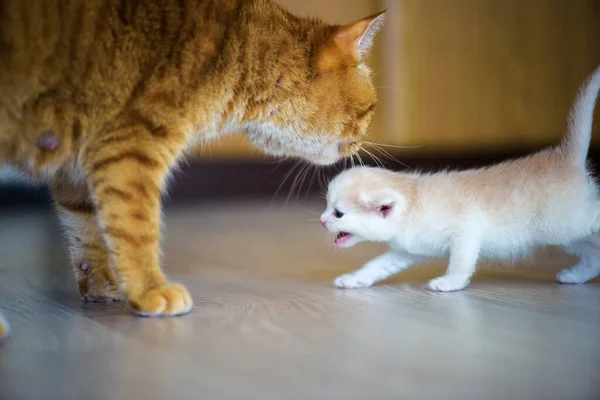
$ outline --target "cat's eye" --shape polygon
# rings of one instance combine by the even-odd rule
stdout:
[[[344,213],[340,211],[337,209],[335,209],[334,212],[334,216],[337,218],[342,218],[344,214]]]

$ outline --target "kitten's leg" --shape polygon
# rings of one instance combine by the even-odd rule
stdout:
[[[361,268],[349,274],[343,275],[335,279],[334,286],[347,289],[353,288],[368,287],[401,271],[408,268],[421,260],[420,257],[404,253],[390,251],[379,256],[368,262]]]
[[[429,289],[442,292],[463,290],[469,283],[471,278],[475,271],[479,252],[479,245],[477,241],[472,239],[463,239],[454,241],[450,248],[450,258],[448,267],[446,271],[445,275],[431,280],[428,284]]]
[[[88,188],[84,183],[74,184],[68,178],[59,173],[51,184],[51,188],[58,215],[68,237],[72,267],[77,281],[79,292],[83,300],[99,302],[124,300],[124,295],[120,290],[118,281],[111,267],[108,250],[97,223],[95,208],[89,196]]]
[[[85,162],[93,199],[97,210],[99,223],[110,252],[114,267],[122,283],[127,299],[137,314],[147,316],[171,316],[185,314],[191,310],[192,300],[188,292],[182,285],[170,283],[160,269],[159,250],[161,215],[161,196],[170,167],[175,164],[177,155],[184,145],[184,137],[177,132],[169,131],[161,127],[152,132],[141,126],[132,126],[131,128],[112,132],[102,139],[119,145],[106,146],[101,142],[89,150]]]
[[[588,281],[594,278],[600,274],[600,235],[594,235],[585,239],[570,246],[563,248],[566,252],[579,257],[579,262],[571,268],[560,271],[557,275],[557,280],[562,283],[580,284]]]

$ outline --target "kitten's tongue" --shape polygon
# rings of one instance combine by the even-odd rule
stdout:
[[[352,234],[345,232],[339,232],[334,242],[337,246],[341,246],[345,244],[349,241],[352,236]]]

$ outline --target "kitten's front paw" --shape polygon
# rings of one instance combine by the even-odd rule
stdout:
[[[561,271],[556,275],[557,280],[561,283],[568,284],[582,284],[586,282],[591,278],[582,274],[575,270],[571,269],[565,269]]]
[[[117,280],[111,270],[106,266],[93,266],[88,263],[84,262],[79,265],[79,269],[77,275],[78,287],[82,300],[89,302],[106,302],[123,301],[125,297],[119,288]]]
[[[150,290],[138,296],[130,297],[129,301],[135,313],[141,316],[153,317],[164,316],[176,316],[186,314],[191,310],[193,303],[190,295],[185,287],[179,284],[166,284],[166,285]]]
[[[347,274],[336,278],[334,282],[334,286],[338,288],[349,289],[357,288],[370,287],[373,283],[372,281],[364,279],[357,278],[357,277],[351,274]]]
[[[463,289],[469,284],[470,280],[470,276],[466,275],[458,274],[448,274],[434,279],[429,282],[428,286],[430,290],[443,292],[458,291]]]

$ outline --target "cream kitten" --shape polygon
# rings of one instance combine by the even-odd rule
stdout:
[[[344,171],[329,183],[326,211],[321,215],[321,222],[326,229],[337,234],[335,244],[340,247],[348,247],[363,241],[388,242],[390,250],[352,273],[338,277],[334,285],[343,288],[367,287],[430,257],[450,257],[446,275],[430,280],[428,287],[437,291],[456,291],[466,287],[475,271],[478,258],[515,259],[542,245],[557,245],[580,258],[576,265],[559,273],[556,278],[563,283],[584,283],[600,274],[600,204],[599,188],[585,165],[591,135],[594,106],[600,86],[600,67],[580,91],[572,110],[568,133],[561,144],[520,159],[505,162],[489,167],[458,172],[443,172],[431,174],[399,173],[377,168],[361,167]]]

